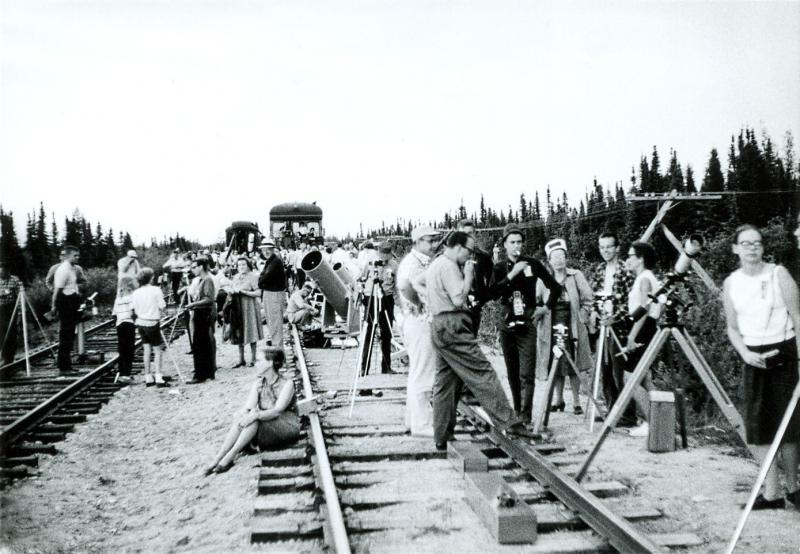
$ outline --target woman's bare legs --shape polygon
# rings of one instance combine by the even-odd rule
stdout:
[[[230,465],[235,457],[243,448],[249,444],[256,435],[258,427],[258,423],[254,422],[242,429],[233,445],[218,464],[221,468]]]

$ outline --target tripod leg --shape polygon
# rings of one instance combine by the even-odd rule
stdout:
[[[602,408],[599,404],[595,397],[591,393],[591,389],[590,384],[585,380],[581,378],[582,372],[579,370],[570,356],[567,352],[563,352],[564,357],[570,365],[577,376],[582,386],[587,390],[587,394],[589,397],[589,403],[598,410],[602,415],[603,411]]]
[[[794,391],[782,420],[768,451],[762,464],[756,481],[752,489],[743,513],[738,523],[734,534],[725,551],[728,554],[732,553],[740,537],[758,494],[761,487],[774,460],[781,442],[800,399],[800,381],[795,387]]]
[[[550,404],[555,382],[555,377],[558,367],[558,360],[562,351],[558,347],[554,347],[553,352],[553,359],[546,383],[544,397],[544,403],[538,411],[533,430],[534,433],[540,433],[542,428],[546,427],[549,420]]]
[[[26,365],[26,376],[30,377],[31,373],[30,368],[30,359],[28,345],[27,322],[25,304],[25,295],[24,288],[21,288],[18,298],[18,304],[20,305],[20,309],[23,329],[23,333],[24,349]]]
[[[593,380],[593,385],[590,391],[591,396],[595,398],[597,397],[601,377],[608,331],[606,326],[602,325],[600,328],[600,332],[596,351],[597,353],[597,359],[594,370]],[[593,432],[594,424],[594,420],[596,415],[595,408],[595,403],[592,403],[587,411],[589,415],[590,427],[590,432]]]
[[[30,301],[30,298],[25,295],[25,301],[27,304],[40,332],[40,333],[47,343],[52,343],[49,335],[45,331]],[[56,360],[56,356],[54,350],[54,346],[51,345],[48,349],[48,351],[53,359]]]
[[[366,347],[366,342],[368,331],[368,326],[363,326],[360,332],[359,341],[359,348],[353,378],[353,382],[350,394],[350,405],[348,417],[351,418],[353,413],[355,398],[358,388],[358,380],[362,370],[362,358],[364,354],[364,350]]]
[[[633,397],[636,387],[639,386],[670,334],[670,328],[661,328],[651,341],[634,370],[631,377],[624,387],[603,424],[601,431],[591,451],[587,456],[575,478],[579,482],[584,478],[591,463],[605,440],[617,423],[625,409]]]
[[[185,383],[185,380],[181,371],[173,355],[170,347],[168,342],[166,342],[166,338],[164,335],[163,331],[160,331],[162,339],[165,341],[164,348],[169,356],[175,370],[181,383]]]
[[[703,357],[696,344],[685,329],[672,328],[672,335],[687,357],[689,361],[718,405],[721,411],[746,444],[743,418],[735,407],[717,378]]]

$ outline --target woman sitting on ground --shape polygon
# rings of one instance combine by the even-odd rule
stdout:
[[[222,473],[230,469],[238,453],[248,445],[252,443],[261,450],[284,446],[298,439],[300,432],[300,421],[297,413],[294,383],[277,372],[284,364],[284,354],[283,349],[265,349],[265,356],[272,359],[259,374],[242,408],[234,417],[234,421],[225,439],[212,464],[205,470],[205,474]]]

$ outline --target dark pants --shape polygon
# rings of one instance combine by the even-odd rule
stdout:
[[[171,272],[170,274],[172,293],[174,302],[179,303],[178,293],[182,280],[183,273],[179,272]]]
[[[436,363],[433,393],[434,438],[437,443],[445,442],[453,430],[456,411],[456,397],[455,392],[458,384],[461,380],[471,392],[499,429],[505,429],[521,421],[509,405],[499,380],[491,364],[483,353],[471,329],[471,320],[469,314],[462,312],[447,312],[433,316],[431,327],[432,341],[436,355]]]
[[[391,353],[392,325],[394,321],[394,301],[393,296],[387,295],[382,297],[380,308],[378,312],[378,327],[380,331],[381,353],[382,351],[381,373],[387,373],[391,371]],[[365,336],[367,340],[374,338],[375,328],[373,298],[372,296],[364,297],[363,301],[366,313],[366,322],[367,328]],[[361,364],[363,376],[368,373],[371,360],[371,349],[368,343],[363,350]]]
[[[13,322],[11,318],[14,307],[14,304],[0,306],[0,341],[2,341],[2,359],[5,364],[11,363],[14,359],[17,348],[18,336],[18,328],[17,321],[20,321],[15,314]]]
[[[612,409],[625,385],[623,376],[625,369],[625,363],[622,357],[617,355],[620,350],[613,338],[609,335],[606,339],[606,344],[607,356],[603,361],[602,370],[603,393],[606,400],[608,411]],[[620,423],[625,424],[636,424],[636,408],[634,403],[630,402],[621,416]],[[603,355],[599,351],[597,355]]]
[[[118,342],[118,356],[119,354],[118,364],[119,374],[122,376],[130,376],[134,358],[136,334],[134,322],[124,322],[116,326]]]
[[[194,309],[193,322],[193,339],[192,352],[194,364],[194,380],[203,381],[214,378],[215,374],[216,362],[215,358],[216,348],[214,336],[214,323],[213,310],[211,307]]]
[[[535,373],[537,346],[537,336],[535,328],[531,325],[517,325],[511,328],[503,326],[500,331],[500,342],[504,357],[514,408],[521,416],[524,422],[530,422],[532,418],[532,405],[535,381]]]
[[[80,294],[66,295],[59,291],[56,300],[56,308],[59,318],[59,342],[57,360],[59,371],[72,371],[72,363],[71,354],[75,337],[75,327],[80,320],[80,315],[78,312],[81,302]]]
[[[296,268],[296,270],[295,283],[297,288],[301,288],[303,285],[305,281],[306,277],[304,270],[300,269],[301,268]]]

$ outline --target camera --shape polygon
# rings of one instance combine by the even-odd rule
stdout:
[[[373,262],[373,266],[377,268],[378,267],[383,267],[385,264],[386,263],[382,260],[376,260]]]

